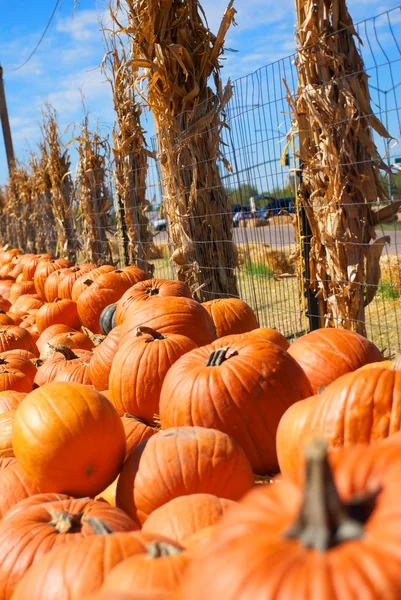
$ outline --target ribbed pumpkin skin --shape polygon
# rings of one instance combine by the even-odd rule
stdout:
[[[342,375],[356,370],[366,364],[384,360],[383,356],[375,345],[359,334],[346,330],[327,328],[329,329],[319,329],[297,339],[288,350],[289,354],[298,362],[305,372],[312,386],[313,393],[317,393],[321,387],[325,387]]]
[[[88,285],[86,282],[92,283],[96,278],[105,273],[115,271],[114,267],[110,265],[103,265],[100,267],[98,267],[80,276],[74,283],[72,287],[71,293],[71,297],[74,302],[77,302],[78,298],[81,293],[87,289]]]
[[[64,277],[66,277],[70,271],[70,268],[66,268],[55,271],[48,276],[45,282],[44,289],[45,297],[47,302],[52,302],[59,297],[58,290],[60,284]]]
[[[21,466],[38,486],[41,492],[61,492],[76,496],[95,496],[108,486],[116,477],[124,460],[126,447],[124,429],[120,419],[111,403],[95,390],[87,386],[74,383],[55,382],[34,390],[17,409],[13,426],[13,443],[14,453]]]
[[[92,356],[92,351],[76,349],[72,351],[76,358],[68,359],[61,353],[57,353],[51,358],[45,361],[37,370],[34,382],[38,386],[42,386],[46,384],[51,383],[57,380],[61,372],[74,373],[78,368],[78,379],[83,375],[86,381],[90,384],[89,366]],[[84,363],[85,373],[82,373],[82,364]],[[78,383],[83,383],[82,381],[78,381]]]
[[[27,393],[25,392],[18,392],[10,390],[0,392],[0,414],[7,412],[11,410],[16,410],[21,402],[26,397]]]
[[[83,356],[82,355],[84,351],[81,352],[81,357],[76,360],[66,361],[66,364],[58,371],[53,379],[54,382],[72,382],[86,385],[90,385],[92,384],[89,367],[92,356],[92,353],[88,353],[87,357]]]
[[[37,342],[37,347],[40,353],[44,345],[51,338],[57,335],[65,333],[76,332],[75,328],[62,324],[57,324],[51,326],[47,328],[41,333]]]
[[[156,532],[182,544],[186,539],[200,531],[216,524],[221,521],[224,514],[237,503],[232,500],[221,498],[211,494],[198,493],[190,495],[176,498],[158,508],[150,514],[143,526],[142,531],[149,532]]]
[[[238,500],[254,485],[254,477],[249,463],[241,447],[229,436],[220,431],[198,427],[180,427],[159,432],[134,450],[122,469],[117,485],[116,504],[142,525],[152,512],[174,498],[195,493],[210,493],[223,498]]]
[[[0,352],[4,352],[16,349],[25,349],[37,356],[39,355],[36,345],[31,335],[28,330],[15,326],[5,326],[0,329]]]
[[[18,354],[14,351],[10,351],[6,352],[0,353],[0,367],[19,371],[25,374],[28,378],[32,385],[34,380],[37,370],[33,363],[30,359],[26,357],[21,354]]]
[[[121,345],[125,340],[125,336],[132,337],[139,326],[148,326],[163,335],[176,334],[191,338],[199,347],[209,343],[216,339],[215,328],[213,320],[201,304],[191,299],[180,297],[157,297],[148,302],[139,302],[132,306],[129,314],[121,327]]]
[[[93,385],[98,391],[109,390],[109,377],[113,361],[118,349],[120,338],[120,327],[115,327],[107,336],[100,345],[94,349],[89,368],[90,377]]]
[[[149,425],[135,417],[126,415],[121,418],[124,428],[126,440],[126,451],[125,460],[127,460],[133,450],[143,442],[147,440],[158,432],[158,429]]]
[[[139,281],[148,278],[147,274],[143,271],[135,267],[127,267],[127,268],[103,274],[96,278],[94,282],[83,292],[79,296],[77,302],[79,316],[84,326],[94,333],[102,333],[100,326],[99,319],[102,312],[105,307],[118,301],[126,290]]]
[[[72,299],[72,294],[71,296],[73,286],[76,280],[83,275],[90,272],[91,270],[95,268],[95,264],[82,264],[69,268],[65,277],[63,277],[58,286],[58,297],[65,299]]]
[[[32,482],[28,479],[25,473],[17,461],[0,470],[0,488],[1,492],[0,497],[0,521],[8,511],[20,501],[30,496],[40,492],[39,488]]]
[[[42,333],[48,328],[53,325],[62,324],[77,330],[81,325],[80,320],[78,315],[77,304],[68,299],[57,299],[53,302],[44,304],[38,311],[36,318],[36,323],[40,335]]]
[[[14,455],[12,444],[12,427],[15,411],[11,411],[0,414],[0,458],[13,457]]]
[[[119,325],[123,323],[130,311],[131,306],[138,301],[147,301],[157,297],[169,297],[167,296],[192,298],[191,292],[188,286],[183,282],[173,280],[153,279],[149,279],[144,281],[139,282],[126,291],[117,304],[116,317],[116,324]]]
[[[186,353],[198,347],[190,338],[174,334],[167,335],[161,339],[156,339],[151,335],[143,334],[138,337],[129,338],[121,345],[114,358],[110,373],[109,382],[110,398],[118,413],[122,416],[126,413],[132,414],[148,421],[153,421],[154,415],[159,413],[159,401],[162,385],[168,371],[175,362]]]
[[[37,295],[31,294],[27,294],[23,296],[20,296],[11,307],[9,311],[11,315],[15,313],[22,313],[41,308],[43,304],[42,300],[38,299]]]
[[[26,600],[28,592],[30,600],[81,600],[89,594],[100,589],[105,579],[110,572],[123,561],[138,554],[142,556],[146,551],[147,544],[157,540],[164,540],[160,536],[138,532],[120,533],[112,535],[91,536],[51,550],[32,567],[17,586],[13,598],[17,600]]]
[[[35,294],[35,287],[33,282],[21,282],[19,283],[14,283],[10,290],[10,295],[9,300],[13,303],[21,296],[28,294]]]
[[[372,514],[365,525],[366,537],[348,541],[324,552],[303,547],[299,540],[285,539],[285,532],[295,523],[301,503],[304,474],[300,471],[295,479],[285,478],[276,484],[259,486],[225,516],[217,534],[200,552],[185,576],[179,592],[175,597],[180,600],[203,600],[223,598],[227,600],[285,600],[309,600],[313,599],[352,600],[368,598],[372,600],[397,600],[400,596],[401,583],[400,538],[398,524],[401,520],[401,507],[397,499],[400,482],[401,462],[399,448],[379,449],[358,446],[341,450],[330,461],[334,466],[334,478],[340,497],[345,501],[379,489],[379,497]]]
[[[215,346],[224,347],[234,342],[245,339],[257,339],[263,341],[268,341],[276,344],[286,351],[290,346],[286,338],[275,329],[267,328],[258,328],[251,331],[244,333],[232,335],[228,335],[220,338],[214,342]]]
[[[23,373],[20,371],[9,368],[4,367],[0,367],[0,391],[7,391],[11,390],[16,391],[29,393],[32,389],[32,382],[25,373]]]
[[[190,557],[188,552],[183,552],[180,554],[151,559],[145,553],[133,556],[119,563],[106,578],[102,590],[129,592],[134,589],[138,591],[144,591],[159,588],[173,591],[177,589],[184,574],[190,562]]]
[[[93,342],[86,334],[76,331],[70,331],[70,332],[58,334],[50,338],[43,346],[40,353],[40,357],[42,360],[46,360],[54,356],[57,346],[63,346],[73,350],[91,350],[93,347]]]
[[[163,384],[160,399],[160,418],[162,429],[194,425],[218,429],[232,436],[243,448],[255,472],[261,474],[271,474],[278,471],[275,437],[279,422],[286,409],[296,402],[310,396],[312,392],[309,382],[297,362],[285,351],[274,343],[247,338],[231,344],[225,355],[229,357],[219,366],[207,366],[206,362],[213,351],[220,347],[218,343],[197,349],[185,355],[174,364],[168,372]]]
[[[65,494],[55,493],[41,493],[39,494],[35,494],[26,498],[22,500],[7,512],[6,516],[8,518],[18,513],[24,513],[25,510],[30,507],[48,503],[51,502],[55,502],[67,500],[73,500],[75,499]]]
[[[331,448],[379,441],[401,430],[401,372],[388,369],[375,368],[358,371],[344,375],[331,384],[320,394],[293,405],[283,417],[278,430],[277,444],[280,467],[283,472],[287,472],[299,463],[302,456],[301,449],[304,443],[311,438],[318,435],[326,439]]]
[[[71,263],[65,259],[42,259],[38,264],[35,271],[34,278],[34,282],[36,291],[39,296],[42,300],[46,300],[45,291],[45,285],[47,277],[53,272],[61,269],[70,267]]]
[[[130,518],[121,511],[103,502],[95,501],[88,498],[81,498],[49,502],[31,506],[23,511],[4,516],[0,529],[0,560],[2,576],[0,580],[0,597],[8,600],[12,595],[15,587],[31,565],[35,563],[54,547],[68,545],[86,537],[96,535],[90,523],[90,519],[100,520],[116,532],[127,532],[135,530],[135,525]],[[64,511],[72,516],[84,512],[78,527],[69,529],[67,525],[59,531],[56,524]]]
[[[202,305],[207,311],[212,318],[216,328],[216,333],[218,338],[229,335],[245,333],[253,330],[258,327],[257,317],[251,308],[244,302],[237,298],[219,298],[202,303]]]

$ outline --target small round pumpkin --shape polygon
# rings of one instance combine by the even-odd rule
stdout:
[[[28,376],[24,373],[20,371],[10,368],[11,367],[0,366],[0,391],[9,391],[11,390],[21,392],[28,392],[32,391],[32,382]]]
[[[16,411],[13,427],[13,446],[15,455],[21,466],[42,492],[62,492],[74,496],[95,496],[108,486],[116,477],[124,460],[126,443],[122,422],[111,403],[98,392],[88,386],[75,383],[54,382],[41,387],[30,393]]]
[[[18,371],[24,373],[31,383],[32,386],[33,384],[37,370],[35,366],[31,360],[26,356],[13,350],[1,353],[0,354],[0,368],[5,368]],[[30,390],[18,390],[21,391],[32,391]]]

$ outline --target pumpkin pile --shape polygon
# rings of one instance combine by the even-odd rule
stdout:
[[[118,269],[111,265],[70,264],[68,260],[0,248],[0,598],[18,600],[144,599],[199,600],[222,597],[226,600],[344,598],[399,599],[401,595],[401,538],[397,536],[401,511],[397,489],[401,482],[401,360],[387,361],[373,343],[351,331],[324,329],[304,335],[291,344],[276,330],[259,327],[251,307],[235,297],[198,303],[185,283],[152,278],[136,266]]]

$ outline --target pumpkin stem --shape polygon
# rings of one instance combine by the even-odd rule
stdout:
[[[207,360],[205,364],[212,367],[222,365],[225,361],[234,356],[238,355],[238,352],[234,351],[227,356],[227,352],[231,349],[228,345],[227,347],[222,348],[212,351]]]
[[[391,370],[395,370],[397,371],[401,370],[401,354],[398,354],[393,361],[391,366]]]
[[[42,359],[38,358],[33,361],[34,366],[37,368],[38,368],[44,364],[44,361]]]
[[[299,514],[293,526],[284,533],[285,538],[298,539],[305,548],[312,548],[318,551],[323,552],[334,546],[352,540],[364,537],[364,530],[363,525],[372,513],[378,492],[354,499],[348,504],[342,502],[337,491],[327,456],[327,446],[325,441],[319,439],[308,445],[305,450],[306,472],[303,499]]]
[[[159,288],[149,288],[146,290],[146,294],[151,296],[158,295],[159,293]]]
[[[93,280],[89,279],[86,280],[82,283],[87,286],[89,286],[93,284]]]
[[[139,337],[141,334],[145,333],[150,335],[154,338],[153,339],[148,341],[162,340],[167,338],[155,330],[149,327],[145,326],[139,326],[135,331],[135,336]]]
[[[82,511],[78,513],[70,513],[67,511],[58,512],[50,511],[52,519],[50,523],[57,531],[57,532],[62,534],[69,533],[77,533],[81,531],[82,525],[82,518],[84,513]]]
[[[73,350],[64,345],[59,345],[55,346],[49,343],[48,346],[53,350],[58,353],[62,354],[66,360],[71,360],[79,358],[73,351]]]
[[[83,520],[89,525],[95,535],[108,535],[116,532],[104,521],[100,519],[91,517],[85,517]]]
[[[144,425],[153,429],[158,429],[158,428],[154,422],[148,422],[141,418],[137,416],[133,415],[129,413],[124,413],[124,418],[133,419],[138,422]]]
[[[56,298],[55,298],[53,302],[59,302],[63,299],[59,297],[58,297]]]
[[[166,542],[159,542],[155,541],[150,543],[145,547],[147,552],[146,557],[148,559],[154,559],[180,554],[184,551],[182,549]]]
[[[3,365],[8,364],[7,360],[3,358],[0,358],[0,365]]]

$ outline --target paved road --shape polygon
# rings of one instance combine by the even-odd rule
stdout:
[[[294,228],[290,225],[284,225],[280,226],[269,226],[257,228],[238,228],[234,229],[234,241],[237,243],[253,243],[268,244],[273,247],[278,248],[291,245],[295,243],[294,236]],[[377,237],[388,236],[391,238],[391,242],[386,248],[383,253],[396,254],[401,254],[401,230],[391,231],[386,231],[382,232],[378,230]],[[167,242],[167,232],[160,232],[155,238],[155,242]]]

